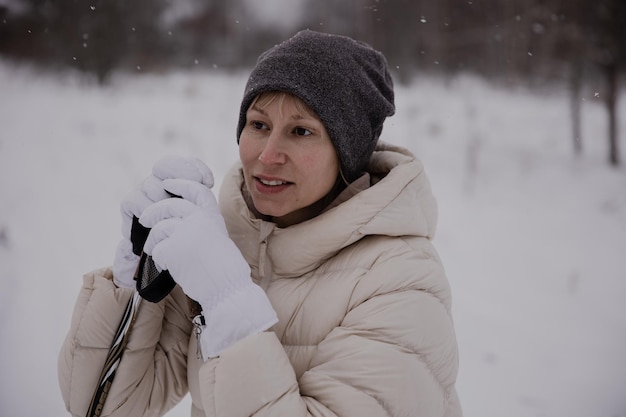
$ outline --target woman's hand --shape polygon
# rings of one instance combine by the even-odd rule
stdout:
[[[266,330],[277,321],[276,315],[263,290],[251,281],[249,266],[234,243],[229,237],[216,200],[210,188],[198,182],[182,179],[165,179],[163,185],[166,191],[180,197],[156,202],[145,209],[139,220],[142,225],[151,229],[143,250],[151,256],[159,271],[167,270],[184,292],[201,305],[206,324],[202,340],[202,351],[204,358],[217,356],[223,350],[246,336]]]
[[[138,223],[138,219],[146,208],[155,202],[172,197],[165,191],[162,180],[174,178],[181,178],[197,182],[211,188],[214,182],[212,172],[203,162],[195,158],[169,156],[160,160],[153,166],[151,175],[146,178],[141,184],[124,198],[121,203],[122,225],[122,238],[117,247],[113,267],[114,282],[118,287],[135,288],[134,276],[148,231],[142,228]]]

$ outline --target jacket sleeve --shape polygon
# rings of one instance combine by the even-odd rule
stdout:
[[[117,371],[102,411],[102,416],[160,416],[177,404],[187,393],[187,377],[186,372],[188,343],[191,330],[186,295],[177,287],[160,303],[141,302],[128,344]],[[129,289],[117,288],[113,282],[111,269],[102,269],[85,275],[73,313],[69,332],[61,348],[58,361],[58,374],[61,391],[67,410],[74,416],[85,416],[106,357],[126,305],[133,292]]]
[[[450,312],[450,294],[446,277],[437,256],[426,247],[426,251],[410,250],[402,256],[379,260],[364,274],[353,290],[343,318],[315,348],[307,369],[298,380],[288,357],[276,335],[268,332],[247,338],[225,351],[220,358],[211,359],[202,366],[200,373],[203,407],[207,416],[325,416],[384,416],[457,417],[461,415],[455,388],[458,365],[457,345]]]
[[[406,246],[380,256],[358,282],[352,293],[347,312],[340,325],[333,329],[319,346],[310,367],[300,380],[300,390],[319,399],[338,415],[365,415],[437,417],[461,417],[461,411],[455,388],[458,369],[458,349],[451,312],[451,294],[445,271],[433,246],[428,239],[412,239],[404,241]],[[363,409],[356,412],[347,408],[349,404],[363,404]]]

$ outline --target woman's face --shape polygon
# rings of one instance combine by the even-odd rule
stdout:
[[[278,226],[285,227],[312,218],[322,210],[318,202],[332,190],[339,173],[339,161],[327,131],[319,118],[298,98],[289,94],[275,93],[265,93],[252,103],[246,114],[246,124],[240,136],[239,149],[246,185],[257,211],[272,218]]]

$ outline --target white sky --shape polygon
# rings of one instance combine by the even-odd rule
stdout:
[[[250,17],[255,19],[260,25],[286,27],[290,26],[302,16],[304,5],[304,0],[245,0]]]
[[[4,6],[11,10],[15,12],[19,12],[24,11],[25,7],[21,1],[17,0],[0,0],[0,6]]]
[[[294,22],[298,21],[303,12],[305,0],[244,0],[245,12],[250,24],[283,28],[287,28],[293,25]],[[167,9],[163,17],[164,22],[168,24],[181,18],[192,15],[198,10],[202,8],[204,3],[202,0],[171,0]],[[9,0],[0,0],[1,1],[11,1]],[[244,15],[239,18],[243,19]]]

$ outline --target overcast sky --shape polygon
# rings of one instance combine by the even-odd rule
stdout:
[[[266,0],[262,1],[254,0],[244,0],[249,10],[250,16],[255,18],[256,21],[261,25],[288,27],[294,22],[299,20],[303,12],[304,4],[304,0]]]
[[[303,0],[266,0],[262,1],[254,0],[242,0],[246,9],[246,15],[249,19],[248,24],[252,21],[260,26],[268,26],[273,27],[288,28],[298,21],[302,15],[305,1]],[[176,1],[170,1],[168,7],[165,12],[163,18],[164,23],[171,24],[179,19],[191,16],[195,13],[203,8],[205,3],[199,0],[178,0]],[[0,0],[0,5],[2,1],[13,1],[11,0]],[[237,15],[232,18],[238,19]],[[244,15],[239,18],[243,19]]]

